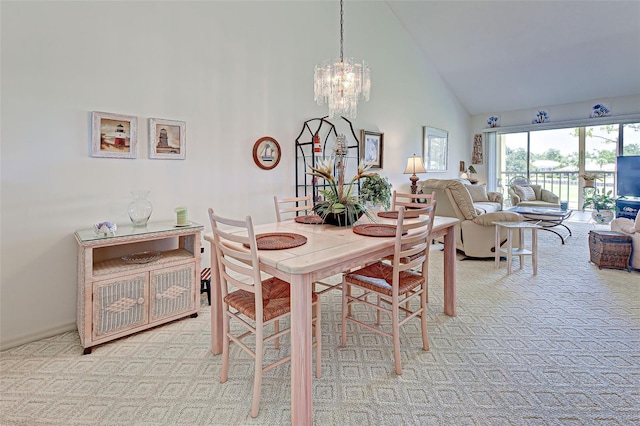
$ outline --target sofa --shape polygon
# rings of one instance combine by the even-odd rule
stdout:
[[[627,218],[616,218],[611,223],[611,230],[631,236],[632,242],[632,251],[630,261],[630,266],[636,269],[640,269],[640,213],[635,217],[635,221]]]
[[[519,222],[523,221],[523,217],[517,213],[502,211],[502,194],[495,192],[487,192],[485,185],[472,185],[469,181],[462,179],[428,179],[418,183],[420,190],[424,193],[436,192],[436,215],[441,216],[458,218],[461,224],[456,227],[456,245],[458,250],[464,253],[467,257],[480,258],[495,258],[495,227],[492,223],[498,221]],[[501,228],[501,242],[506,242],[507,229]],[[519,243],[517,232],[514,239],[514,246]]]
[[[537,207],[560,208],[560,201],[558,196],[551,192],[541,187],[541,185],[529,184],[523,185],[511,185],[508,191],[511,203],[512,206],[529,207]]]

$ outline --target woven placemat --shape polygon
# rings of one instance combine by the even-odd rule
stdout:
[[[368,236],[377,237],[395,237],[397,228],[395,225],[381,224],[364,224],[362,225],[357,225],[353,227],[353,232],[357,234]]]
[[[301,216],[295,217],[294,221],[300,223],[305,224],[323,224],[324,220],[318,215],[307,215],[305,216]]]
[[[303,235],[292,233],[265,233],[256,235],[257,248],[260,250],[278,250],[296,247],[303,245],[307,242],[307,238]]]
[[[380,217],[386,218],[397,219],[400,212],[396,211],[386,211],[384,212],[379,212],[376,214]],[[406,209],[404,218],[414,218],[419,216],[416,211],[407,210]]]

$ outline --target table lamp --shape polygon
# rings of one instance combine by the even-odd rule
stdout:
[[[414,154],[413,156],[408,158],[406,168],[403,174],[413,174],[410,178],[411,184],[411,193],[416,195],[417,191],[417,182],[419,179],[416,173],[426,173],[426,170],[423,164],[422,159]]]

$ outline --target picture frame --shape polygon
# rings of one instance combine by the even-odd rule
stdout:
[[[154,159],[165,159],[184,160],[186,157],[186,122],[181,121],[153,118],[149,118],[149,158]]]
[[[448,131],[428,126],[423,126],[423,162],[428,173],[429,172],[443,172],[448,170]]]
[[[360,160],[372,165],[372,169],[382,169],[383,167],[384,133],[371,131],[363,129],[361,130],[360,147]]]
[[[136,159],[137,155],[137,130],[138,118],[134,116],[112,113],[93,111],[92,118],[91,157]]]
[[[265,136],[256,141],[253,147],[253,158],[256,165],[262,169],[266,170],[270,170],[274,168],[279,164],[281,157],[281,149],[279,143],[273,138],[269,136]]]

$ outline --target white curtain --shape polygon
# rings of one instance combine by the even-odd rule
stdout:
[[[490,132],[484,132],[484,137],[487,155],[486,157],[487,165],[487,191],[496,191],[497,187],[497,154],[496,131]]]

